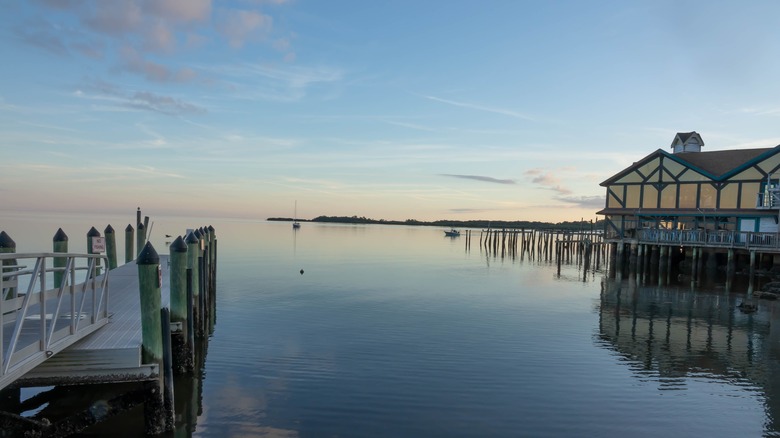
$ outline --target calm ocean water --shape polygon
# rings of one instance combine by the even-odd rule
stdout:
[[[219,241],[217,322],[199,377],[177,381],[177,436],[366,437],[626,437],[690,436],[725,437],[780,436],[780,311],[774,302],[762,301],[758,312],[747,316],[734,309],[743,292],[726,293],[719,284],[692,292],[690,285],[658,288],[627,277],[620,285],[606,280],[603,271],[584,277],[576,265],[563,265],[559,276],[555,264],[532,257],[492,256],[479,249],[478,232],[467,251],[464,238],[445,238],[441,229],[420,227],[327,225],[306,223],[295,233],[289,223],[161,219],[153,226],[152,241],[160,253],[167,253],[165,234],[179,235],[186,227],[214,225]],[[78,217],[27,221],[3,215],[0,227],[16,240],[19,251],[49,250],[56,228],[67,222],[72,251],[78,251],[91,224],[102,231],[110,217],[93,225]],[[93,435],[140,432],[139,412],[127,413],[89,432]],[[131,216],[112,224],[120,237]]]

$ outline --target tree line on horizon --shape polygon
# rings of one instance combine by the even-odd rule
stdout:
[[[577,221],[566,221],[557,223],[534,221],[506,221],[484,220],[470,220],[464,221],[452,220],[421,221],[414,219],[408,219],[403,221],[368,218],[364,216],[360,217],[356,216],[319,216],[310,220],[296,219],[300,222],[340,223],[353,224],[372,224],[395,225],[434,226],[458,228],[485,228],[500,229],[504,228],[523,229],[550,229],[576,231],[604,230],[604,220],[588,221],[583,220]],[[293,218],[281,217],[267,218],[268,221],[293,221]]]

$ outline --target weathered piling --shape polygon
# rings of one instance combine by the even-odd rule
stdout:
[[[108,270],[114,270],[117,266],[117,260],[116,239],[115,232],[112,226],[110,224],[105,228],[104,232],[106,243],[106,254],[108,258]]]
[[[170,431],[174,429],[175,425],[174,381],[173,376],[173,365],[171,329],[170,312],[168,308],[161,308],[160,312],[163,361],[163,367],[160,373],[163,380],[163,398],[165,430]]]
[[[164,389],[162,380],[164,372],[163,354],[162,326],[160,309],[161,307],[160,260],[151,243],[147,243],[142,250],[137,259],[140,295],[142,340],[141,353],[143,364],[157,364],[159,368],[158,380],[156,385],[150,385],[149,396],[145,405],[146,434],[157,434],[162,432],[166,429],[165,418],[162,414],[165,408],[163,393]]]
[[[140,221],[137,225],[136,242],[137,250],[137,254],[140,255],[145,245],[145,227]]]
[[[188,247],[187,256],[187,266],[192,272],[193,310],[193,314],[194,328],[196,336],[201,337],[197,329],[201,326],[199,322],[201,317],[200,300],[200,264],[199,266],[200,239],[196,234],[197,230],[189,232],[185,240]]]
[[[208,228],[210,235],[211,242],[210,255],[211,260],[210,269],[210,282],[211,280],[210,291],[211,297],[210,301],[211,305],[210,314],[210,322],[211,324],[210,331],[213,332],[216,321],[216,287],[217,269],[218,243],[214,227],[210,225]]]
[[[68,253],[68,236],[60,227],[53,238],[53,253]],[[54,283],[54,287],[57,288],[61,287],[64,273],[63,269],[66,265],[67,261],[66,257],[55,257],[53,260],[53,266],[55,269],[53,276]]]
[[[151,243],[147,243],[136,261],[138,269],[141,309],[142,341],[142,357],[143,363],[155,363],[162,358],[162,347],[159,309],[161,305],[160,262],[159,256],[153,247]]]
[[[101,237],[100,232],[96,228],[92,227],[87,234],[87,254],[96,254],[93,250],[93,243],[95,238]],[[101,274],[100,259],[95,259],[95,275],[98,276]]]
[[[188,329],[189,325],[189,319],[187,296],[187,252],[188,248],[183,238],[179,235],[170,246],[170,268],[169,272],[170,278],[170,318],[173,323],[178,324],[181,328],[172,334],[172,349],[177,373],[191,371],[193,366],[191,346],[188,341],[189,335]]]
[[[128,224],[125,230],[125,263],[128,263],[135,259],[134,244],[134,230],[131,224]]]
[[[202,228],[200,228],[195,231],[199,239],[199,246],[198,261],[200,278],[199,279],[199,310],[198,323],[199,321],[198,333],[200,337],[205,337],[207,332],[208,319],[207,286],[207,269],[206,264],[207,256],[206,237]]]
[[[193,368],[186,371],[191,371],[194,369],[195,357],[195,318],[193,282],[193,270],[187,266],[186,271],[187,321],[187,335],[186,339],[187,347],[190,351],[190,355],[189,359],[193,365]]]

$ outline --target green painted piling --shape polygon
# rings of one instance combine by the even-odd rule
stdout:
[[[209,259],[210,274],[209,277],[211,282],[210,287],[212,294],[214,293],[215,286],[215,277],[216,253],[216,241],[215,228],[210,225],[205,229],[208,231],[210,244]]]
[[[142,364],[162,363],[162,344],[160,311],[161,303],[161,275],[160,258],[151,243],[147,243],[142,250],[137,259],[141,309],[142,341]]]
[[[196,235],[196,231],[191,231],[184,240],[188,247],[187,260],[187,266],[192,272],[193,308],[194,306],[193,315],[195,330],[197,331],[199,326],[198,322],[200,318],[200,311],[199,301],[200,290],[199,281],[200,277],[199,256],[200,249],[199,245],[200,240]]]
[[[128,263],[135,259],[134,244],[134,230],[131,224],[128,224],[125,230],[125,263]]]
[[[93,244],[93,239],[101,237],[100,232],[96,228],[92,227],[87,234],[87,254],[97,254],[93,250],[92,246]],[[99,258],[95,260],[95,276],[101,275],[100,260]]]
[[[166,431],[173,431],[175,427],[174,387],[173,370],[173,360],[171,336],[170,311],[166,308],[161,308],[160,311],[163,360],[163,366],[160,373],[163,383],[163,400],[165,428]]]
[[[186,280],[187,258],[188,247],[183,238],[179,235],[169,247],[170,253],[170,304],[171,320],[174,322],[181,322],[186,336],[187,305],[186,286]]]
[[[190,353],[187,371],[192,371],[194,363],[195,355],[194,357],[195,352],[194,319],[194,305],[193,282],[193,271],[189,266],[186,270],[186,291],[187,313],[187,333],[186,342]]]
[[[146,242],[145,237],[145,228],[143,223],[139,222],[137,225],[136,239],[137,255],[140,255],[144,247]]]
[[[0,234],[0,253],[16,253],[16,244],[12,238],[3,230]],[[4,259],[2,263],[0,271],[2,271],[1,274],[5,274],[9,272],[14,271],[17,264],[15,259]],[[17,291],[17,287],[10,287],[6,297],[0,297],[7,299],[16,297]],[[7,280],[4,277],[3,280]]]
[[[115,269],[117,266],[117,260],[116,239],[115,232],[112,226],[110,224],[105,228],[104,232],[106,244],[106,251],[108,259],[108,269],[111,270]]]
[[[213,262],[211,269],[211,278],[212,284],[211,291],[212,295],[211,306],[212,306],[210,314],[211,322],[211,330],[213,333],[213,329],[216,323],[216,288],[217,266],[217,254],[218,242],[215,235],[212,242],[212,247],[211,254]]]
[[[68,236],[60,227],[53,238],[53,253],[68,253]],[[63,277],[65,273],[62,269],[66,266],[67,259],[64,257],[55,257],[53,260],[53,266],[55,269],[53,276],[54,282],[54,287],[57,288],[61,287]]]

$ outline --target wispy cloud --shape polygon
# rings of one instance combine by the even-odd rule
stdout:
[[[199,114],[207,112],[205,108],[173,97],[161,95],[147,91],[127,91],[103,81],[93,81],[83,89],[79,89],[74,93],[76,97],[91,99],[112,101],[119,107],[142,110],[155,112],[168,115],[176,115]]]
[[[472,175],[448,174],[439,174],[442,176],[454,178],[474,180],[479,181],[500,184],[512,185],[516,184],[516,181],[511,179],[499,179],[491,177],[486,176]]]
[[[216,30],[227,39],[230,45],[235,48],[240,48],[248,41],[255,39],[266,39],[271,31],[273,23],[273,19],[269,16],[257,11],[247,10],[224,10],[218,14]]]
[[[530,178],[530,182],[544,189],[554,191],[562,195],[568,195],[572,193],[571,190],[562,186],[560,178],[548,171],[541,169],[530,169],[524,173],[526,177]]]
[[[261,44],[282,54],[278,60],[288,62],[295,59],[292,37],[287,34],[279,35],[273,33],[273,17],[259,10],[269,3],[279,6],[286,2],[279,0],[239,3],[236,8],[209,0],[34,0],[37,7],[30,15],[21,17],[16,32],[20,40],[30,45],[58,55],[79,55],[102,60],[104,53],[120,53],[113,70],[139,75],[150,81],[159,82],[190,82],[197,76],[195,71],[181,64],[181,60],[174,56],[182,47],[191,51],[203,46],[205,42],[238,50],[253,44]],[[75,20],[76,26],[52,26],[52,20],[60,18]]]
[[[499,114],[517,118],[530,121],[536,121],[533,117],[514,111],[501,108],[497,108],[474,104],[450,100],[428,95],[424,95],[421,97],[431,100],[454,106]]]
[[[564,202],[575,205],[582,208],[588,208],[599,209],[604,207],[606,199],[605,196],[559,196],[554,199]]]
[[[313,87],[326,84],[335,84],[343,79],[344,73],[341,69],[325,66],[276,65],[244,63],[233,65],[209,66],[205,65],[198,67],[202,70],[224,78],[223,84],[234,92],[233,97],[241,99],[287,101],[297,101],[307,96]]]

